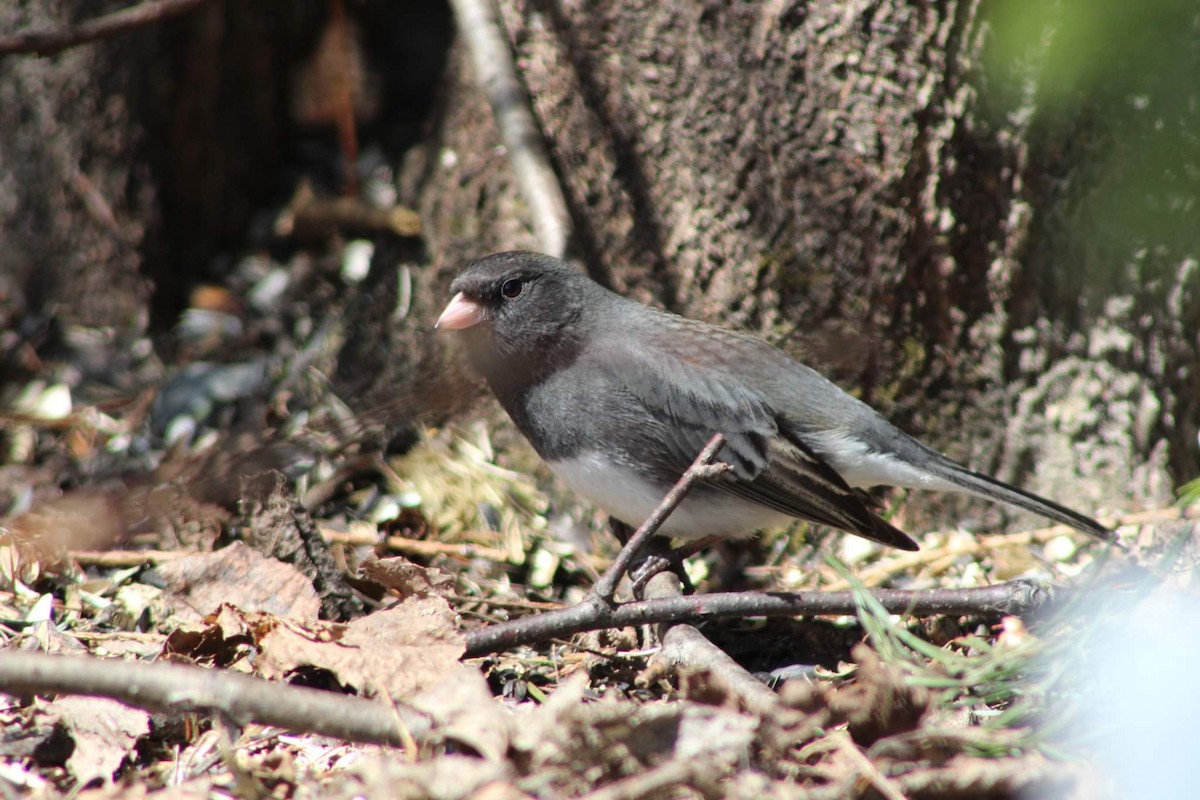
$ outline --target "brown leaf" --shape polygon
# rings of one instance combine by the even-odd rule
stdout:
[[[360,566],[360,574],[364,578],[378,583],[402,597],[416,596],[421,597],[430,596],[445,597],[452,593],[455,582],[454,576],[440,569],[423,567],[412,562],[401,556],[380,559],[370,555]]]
[[[70,728],[76,747],[66,763],[67,769],[83,786],[97,778],[108,783],[125,758],[130,754],[138,739],[148,734],[150,729],[148,713],[105,698],[69,696],[55,701],[48,706],[48,710],[58,715],[61,722]]]
[[[464,752],[464,745],[486,759],[499,763],[505,763],[513,730],[514,718],[493,695],[482,674],[477,668],[460,664],[457,668],[448,672],[442,681],[413,698],[412,703],[415,707],[426,712],[434,721],[434,729],[439,742],[452,744],[446,749],[452,752]]]
[[[229,604],[245,612],[263,612],[300,621],[316,621],[320,605],[319,598],[310,581],[292,566],[263,556],[238,541],[216,552],[182,558],[160,565],[159,572],[165,579],[169,593],[168,598],[177,613],[187,619],[197,620],[215,611],[223,604]]]
[[[252,672],[248,657],[254,653],[255,641],[250,622],[240,610],[231,606],[225,605],[199,622],[180,625],[169,634],[162,651],[165,658],[180,657],[198,664],[210,664],[243,672]]]
[[[311,630],[301,631],[298,626],[275,625],[260,638],[261,651],[258,666],[266,677],[281,676],[301,666],[313,666],[331,671],[343,685],[354,686],[365,694],[381,691],[393,699],[407,699],[417,692],[440,681],[456,667],[465,649],[465,639],[456,628],[454,613],[446,601],[439,598],[409,598],[394,607],[376,612],[345,625],[324,625],[327,634],[317,639]]]
[[[58,716],[35,704],[25,713],[18,716],[7,711],[0,719],[0,762],[6,765],[20,763],[35,764],[39,767],[62,767],[73,751],[74,745],[69,734]]]
[[[310,621],[306,624],[267,613],[242,611],[226,604],[203,621],[203,626],[183,628],[170,635],[165,652],[225,665],[256,650],[253,667],[264,678],[285,680],[298,670],[314,668],[329,671],[341,685],[352,687],[364,694],[383,693],[393,699],[405,699],[437,683],[456,669],[466,645],[463,635],[457,630],[455,614],[446,601],[440,598],[409,598],[401,603],[346,624]]]
[[[635,704],[608,697],[583,703],[589,679],[581,672],[558,686],[549,699],[514,725],[511,748],[515,762],[526,765],[531,775],[542,771],[556,783],[542,790],[549,796],[574,796],[600,782],[641,772],[674,760],[703,763],[712,779],[720,779],[749,758],[760,717],[731,710],[682,701],[659,704]],[[586,775],[567,765],[588,764]]]

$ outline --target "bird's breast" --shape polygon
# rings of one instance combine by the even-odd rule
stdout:
[[[573,490],[616,518],[635,528],[647,519],[670,489],[672,485],[650,480],[629,466],[619,463],[596,450],[547,462],[553,471]],[[659,534],[684,539],[694,539],[712,536],[731,537],[748,535],[760,529],[777,526],[788,521],[788,516],[765,507],[739,498],[712,486],[697,485],[659,530]]]

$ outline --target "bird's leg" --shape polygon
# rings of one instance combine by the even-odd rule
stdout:
[[[680,557],[685,548],[669,549],[664,538],[659,536],[653,536],[632,558],[628,574],[632,582],[632,590],[635,598],[641,600],[645,586],[653,576],[668,570],[674,571],[683,584],[685,593],[692,593],[694,588],[682,567],[683,558],[690,557],[691,551]],[[610,518],[609,525],[611,531],[623,546],[627,545],[634,532],[632,527],[614,518]]]
[[[726,537],[713,535],[701,538],[679,546],[666,553],[650,553],[632,568],[630,572],[633,593],[636,598],[641,599],[646,585],[654,576],[668,569],[673,570],[680,580],[685,594],[692,594],[696,590],[684,568],[683,562]]]
[[[651,514],[629,538],[608,569],[597,581],[591,593],[592,598],[608,605],[612,604],[617,585],[628,570],[634,559],[687,494],[694,482],[716,476],[730,469],[728,464],[711,462],[725,442],[724,436],[718,433],[713,436],[688,469]]]
[[[660,538],[654,540],[648,548],[651,552],[646,552],[631,568],[629,574],[632,584],[632,593],[637,600],[643,599],[646,586],[653,577],[665,571],[673,571],[681,582],[684,594],[692,594],[696,590],[684,568],[684,560],[691,555],[690,548],[683,547],[668,549],[665,541]]]
[[[631,526],[613,517],[609,517],[609,527],[614,536],[623,547],[627,544],[635,531]]]

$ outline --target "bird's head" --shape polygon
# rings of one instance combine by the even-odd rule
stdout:
[[[491,380],[513,370],[522,373],[539,370],[544,365],[565,366],[578,351],[583,322],[604,290],[581,273],[556,258],[531,252],[513,251],[488,256],[471,262],[450,286],[454,295],[438,319],[436,328],[461,331],[472,363]]]

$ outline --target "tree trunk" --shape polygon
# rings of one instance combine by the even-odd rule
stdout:
[[[591,275],[624,293],[690,315],[761,333],[856,392],[901,425],[974,466],[1089,511],[1166,501],[1173,481],[1195,476],[1200,389],[1197,376],[1200,226],[1151,256],[1138,255],[1146,244],[1127,234],[1098,252],[1071,217],[1093,213],[1100,169],[1086,143],[1112,134],[1105,103],[1117,104],[1120,90],[1065,118],[1041,110],[1045,63],[1032,58],[1015,78],[1028,90],[1004,113],[992,113],[998,97],[981,65],[991,52],[993,25],[978,0],[926,4],[900,0],[682,4],[502,0],[501,15],[574,218],[577,251]],[[493,124],[460,46],[455,52],[432,145],[406,171],[444,280],[480,253],[536,246]]]
[[[50,335],[51,321],[123,328],[143,326],[147,288],[139,271],[146,227],[153,219],[154,192],[146,190],[145,174],[131,158],[140,133],[125,97],[136,76],[133,61],[122,62],[113,49],[88,47],[71,50],[51,60],[19,55],[0,59],[0,231],[0,328],[36,340]],[[0,32],[60,25],[71,9],[64,4],[33,2],[0,5]]]

